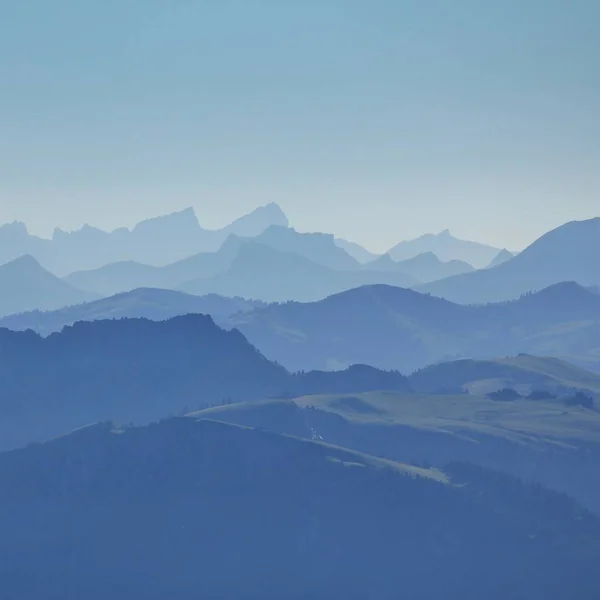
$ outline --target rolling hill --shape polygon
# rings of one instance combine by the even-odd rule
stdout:
[[[178,418],[143,428],[120,428],[107,424],[85,428],[62,438],[14,452],[0,454],[0,593],[7,598],[115,599],[210,598],[267,599],[284,598],[395,598],[399,589],[409,598],[460,600],[523,598],[530,600],[594,599],[599,587],[594,567],[600,555],[600,523],[568,498],[487,470],[456,464],[443,473],[386,461],[336,447],[212,421]]]
[[[306,303],[293,302],[268,306],[234,318],[232,322],[268,357],[293,370],[338,368],[357,363],[410,372],[433,363],[461,358],[486,358],[523,353],[557,356],[596,369],[600,364],[600,296],[574,283],[562,283],[515,301],[481,306],[464,306],[411,290],[382,285],[366,286],[331,296],[321,301]]]
[[[512,259],[496,266],[472,273],[462,274],[418,287],[420,291],[464,304],[495,302],[514,299],[525,293],[538,290],[563,281],[574,281],[583,286],[592,286],[600,284],[600,218],[583,221],[574,221],[561,226],[545,234]]]
[[[600,494],[595,475],[600,457],[600,412],[579,406],[570,406],[558,400],[536,400],[496,401],[478,394],[432,395],[380,392],[314,395],[288,400],[272,400],[255,403],[244,403],[211,408],[192,414],[194,418],[214,419],[235,424],[259,428],[278,433],[319,440],[392,460],[399,460],[443,470],[456,461],[469,463],[497,470],[569,495],[600,515]]]
[[[158,321],[193,313],[210,315],[217,323],[226,322],[233,315],[239,312],[244,312],[260,307],[263,303],[236,298],[228,298],[215,295],[195,296],[171,290],[146,288],[138,289],[90,302],[67,307],[52,311],[34,311],[7,316],[0,319],[0,327],[18,331],[32,330],[44,336],[60,331],[65,327],[79,321],[93,321],[109,319],[142,318]]]

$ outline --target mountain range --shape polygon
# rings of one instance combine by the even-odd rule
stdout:
[[[25,224],[18,222],[0,227],[0,263],[7,262],[25,254],[33,255],[45,268],[61,277],[77,270],[98,268],[114,262],[135,261],[151,265],[165,265],[200,252],[216,251],[230,234],[251,237],[258,235],[272,225],[288,226],[288,219],[277,204],[268,204],[240,218],[220,230],[209,230],[201,227],[192,207],[172,214],[141,221],[133,229],[121,228],[109,232],[87,225],[73,232],[66,232],[60,229],[55,229],[51,241],[30,235]]]
[[[355,363],[363,363],[386,369],[397,369],[406,373],[433,363],[461,358],[484,358],[525,353],[558,356],[593,369],[600,369],[600,296],[574,283],[561,283],[511,302],[474,306],[461,305],[411,290],[382,285],[366,286],[331,296],[319,302],[274,304],[235,316],[231,321],[265,355],[292,370],[342,368]]]

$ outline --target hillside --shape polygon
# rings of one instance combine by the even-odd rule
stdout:
[[[169,415],[225,401],[253,400],[274,397],[290,397],[310,393],[334,393],[383,389],[408,390],[408,383],[404,376],[359,366],[337,373],[309,373],[293,375],[280,366],[267,360],[236,330],[226,331],[218,327],[210,317],[202,315],[187,315],[157,322],[142,319],[128,319],[81,322],[43,338],[31,331],[21,332],[0,329],[0,354],[3,358],[0,373],[0,450],[47,438],[92,422],[114,419],[124,422],[146,423]]]
[[[556,396],[566,396],[574,390],[580,390],[593,395],[600,395],[600,374],[592,373],[556,358],[534,356],[522,354],[514,357],[508,357],[492,360],[481,360],[465,359],[432,365],[413,373],[409,378],[412,388],[416,391],[424,393],[461,393],[465,391],[484,394],[504,388],[515,389],[523,395],[527,395],[534,391],[546,391]]]
[[[456,302],[465,304],[495,302],[514,299],[525,293],[538,290],[563,281],[574,281],[583,286],[591,286],[600,284],[600,264],[597,259],[600,252],[600,218],[583,221],[574,221],[561,226],[545,234],[512,259],[489,269],[456,276],[418,287],[418,290]]]
[[[595,475],[600,457],[600,412],[577,406],[569,406],[558,400],[536,400],[498,401],[476,394],[442,395],[369,392],[365,393],[314,395],[288,400],[274,400],[217,407],[194,413],[193,417],[219,420],[343,446],[381,457],[434,467],[443,470],[456,461],[466,462],[497,470],[569,495],[600,515],[600,494]]]
[[[44,269],[32,256],[23,256],[0,266],[0,288],[2,292],[0,299],[0,316],[34,310],[51,310],[68,305],[72,305],[94,299],[94,295],[80,290],[56,277]]]
[[[6,328],[17,331],[23,331],[30,329],[45,336],[60,331],[65,327],[79,321],[93,321],[109,319],[142,318],[158,321],[186,314],[208,314],[217,322],[227,322],[228,318],[240,312],[245,312],[263,306],[260,302],[245,300],[241,298],[228,298],[215,295],[195,296],[175,291],[162,289],[140,288],[130,292],[126,292],[102,299],[63,308],[53,311],[34,311],[7,316],[0,319],[0,328]]]
[[[4,597],[73,600],[148,598],[295,598],[393,598],[399,589],[412,598],[460,600],[524,598],[531,600],[561,600],[566,597],[591,600],[599,590],[594,568],[600,555],[600,523],[565,497],[487,471],[463,465],[450,466],[446,475],[380,460],[335,447],[209,421],[173,419],[143,429],[117,429],[108,424],[87,428],[45,444],[0,455],[0,528],[0,591]]]
[[[309,303],[292,302],[280,305],[271,305],[234,318],[232,322],[269,358],[278,361],[291,370],[337,368],[350,364],[361,363],[409,372],[433,363],[461,358],[487,358],[525,353],[555,356],[597,368],[600,364],[600,297],[574,283],[564,283],[510,302],[483,306],[464,306],[406,289],[380,285],[366,286],[331,296],[321,301]]]

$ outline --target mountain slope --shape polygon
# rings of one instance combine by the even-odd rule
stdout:
[[[26,255],[0,266],[0,288],[2,292],[0,299],[0,316],[34,310],[50,310],[91,300],[94,296],[78,289],[59,279],[44,269],[33,257]]]
[[[0,450],[43,439],[91,422],[112,419],[128,422],[144,423],[187,410],[229,400],[253,400],[274,397],[291,397],[301,394],[323,392],[365,391],[371,389],[408,389],[407,378],[397,373],[386,373],[367,367],[356,366],[342,373],[309,373],[293,375],[280,366],[267,360],[236,330],[226,331],[218,327],[210,317],[202,315],[187,315],[157,322],[142,319],[128,319],[81,322],[43,338],[31,331],[21,332],[0,329]]]
[[[600,285],[600,263],[597,258],[600,254],[600,218],[583,221],[573,221],[545,234],[512,259],[492,268],[473,273],[460,275],[419,287],[419,291],[430,293],[459,303],[483,303],[514,299],[525,293],[543,288],[562,281],[575,281],[584,286]]]
[[[463,306],[410,290],[381,285],[366,286],[338,294],[317,302],[273,305],[237,317],[231,321],[268,357],[292,369],[337,368],[356,363],[361,363],[409,372],[432,363],[466,357],[485,358],[526,353],[556,356],[581,362],[597,362],[600,358],[600,297],[576,284],[566,282],[512,302],[480,306]]]
[[[526,395],[533,391],[547,391],[555,395],[567,395],[574,389],[600,396],[600,374],[594,374],[556,358],[534,356],[522,354],[515,357],[508,357],[492,360],[481,360],[465,359],[432,365],[413,373],[409,379],[414,390],[425,393],[448,392],[460,393],[467,391],[474,393],[486,393],[504,388],[513,388]]]
[[[335,238],[335,244],[344,250],[359,263],[364,264],[375,260],[379,255],[366,249],[357,243],[340,238]]]
[[[432,252],[442,261],[460,260],[478,268],[482,268],[488,265],[498,253],[499,249],[481,243],[463,240],[453,237],[449,230],[445,230],[438,234],[426,234],[415,239],[401,242],[392,248],[388,252],[395,261],[407,260],[423,253]]]
[[[369,283],[386,283],[398,285],[411,285],[416,281],[412,277],[402,274],[360,270],[350,271],[337,271],[316,263],[302,256],[289,252],[283,252],[262,244],[250,242],[244,245],[227,271],[209,278],[199,278],[186,283],[179,288],[184,291],[195,294],[215,293],[226,296],[237,296],[270,302],[283,302],[291,300],[309,301],[323,298],[331,294]]]
[[[17,331],[33,330],[43,335],[61,331],[65,326],[72,325],[78,321],[92,321],[108,319],[135,318],[144,318],[157,321],[192,313],[208,314],[217,322],[223,321],[237,313],[248,311],[261,306],[260,302],[246,300],[239,298],[227,298],[215,295],[194,296],[175,291],[162,289],[140,288],[132,291],[90,302],[46,312],[36,311],[7,316],[0,319],[0,326]]]
[[[460,464],[448,469],[455,486],[436,473],[383,461],[338,448],[216,422],[173,419],[142,429],[114,429],[109,425],[91,427],[46,444],[0,455],[0,528],[0,591],[3,597],[71,600],[193,598],[342,598],[383,600],[396,597],[398,590],[416,600],[526,599],[531,600],[594,599],[599,588],[594,569],[600,552],[599,521],[565,497],[492,473]]]
[[[445,470],[454,462],[467,462],[487,468],[491,468],[569,495],[600,516],[600,488],[596,483],[597,464],[600,459],[600,411],[564,403],[558,400],[535,400],[495,401],[479,394],[431,395],[382,392],[368,392],[357,394],[319,394],[288,400],[273,400],[216,407],[194,413],[192,417],[212,419],[310,439],[316,439],[392,460],[401,460]],[[449,363],[446,376],[452,377]]]

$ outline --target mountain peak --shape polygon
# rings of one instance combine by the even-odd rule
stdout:
[[[44,270],[38,261],[31,254],[26,254],[21,256],[6,263],[0,267],[4,270],[16,270],[24,272],[27,271],[31,272],[33,270],[40,271]]]
[[[244,237],[254,237],[261,234],[267,229],[272,226],[288,227],[289,223],[288,218],[280,207],[274,203],[270,203],[259,207],[249,213],[237,219],[225,228],[226,231]]]

